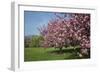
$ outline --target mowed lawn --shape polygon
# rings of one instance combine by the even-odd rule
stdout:
[[[79,59],[81,58],[77,55],[76,54],[74,49],[72,48],[67,49],[69,48],[66,49],[66,48],[62,50],[62,53],[60,53],[59,49],[51,48],[43,49],[45,48],[25,48],[24,51],[24,59],[25,63],[27,61],[41,61],[54,60],[61,60],[74,59]]]

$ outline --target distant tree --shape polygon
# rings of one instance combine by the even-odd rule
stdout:
[[[34,47],[41,47],[41,41],[43,41],[43,37],[38,35],[32,37],[32,41],[31,46]]]
[[[31,38],[30,37],[26,37],[25,35],[24,40],[24,46],[25,48],[30,47],[31,42]]]
[[[24,43],[25,47],[41,47],[42,46],[41,43],[43,41],[43,37],[39,35],[34,35],[30,37],[30,36],[25,37],[25,42],[24,40],[25,45]]]

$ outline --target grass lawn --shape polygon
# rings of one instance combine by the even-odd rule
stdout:
[[[81,58],[77,55],[76,54],[73,48],[68,48],[70,49],[66,48],[68,49],[63,49],[61,54],[59,51],[59,49],[51,48],[43,49],[45,48],[25,48],[24,51],[24,60],[25,62],[30,61],[43,61],[47,60],[45,61],[50,60],[61,60],[74,59],[79,59]]]

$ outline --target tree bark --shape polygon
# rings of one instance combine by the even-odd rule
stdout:
[[[62,46],[60,49],[60,53],[62,53]]]

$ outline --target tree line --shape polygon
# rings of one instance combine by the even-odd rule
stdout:
[[[25,36],[24,39],[24,46],[25,48],[30,47],[41,47],[42,45],[41,44],[43,40],[43,37],[39,35],[35,35],[31,36]]]

